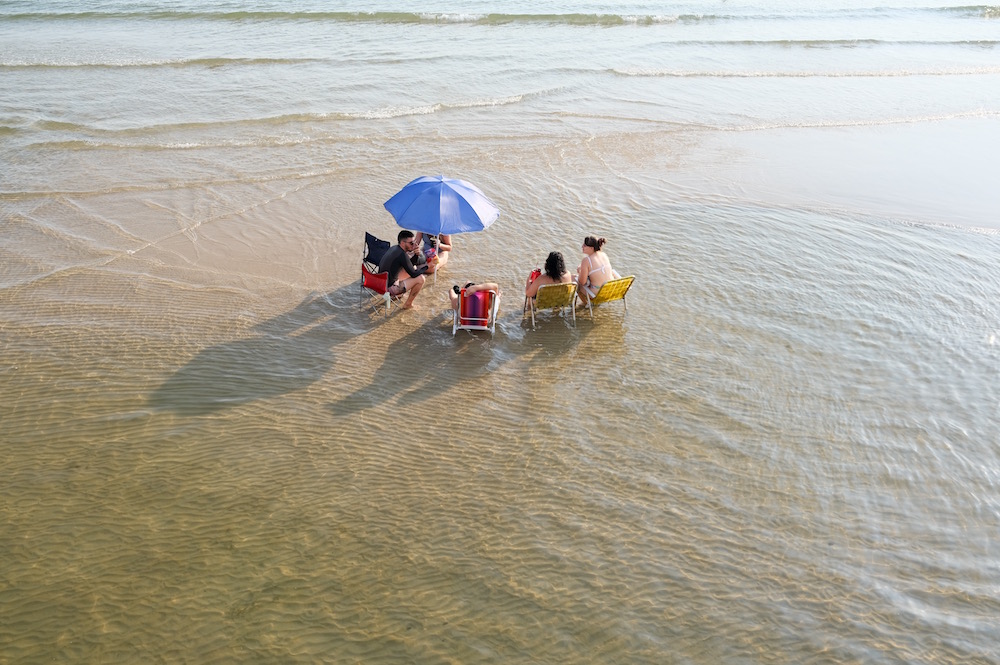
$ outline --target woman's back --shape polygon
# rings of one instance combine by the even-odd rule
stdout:
[[[525,293],[526,297],[533,298],[537,293],[539,287],[551,284],[566,283],[573,280],[572,274],[567,271],[563,257],[559,251],[550,252],[545,262],[545,270],[543,274],[538,268],[530,275],[526,284]]]
[[[588,266],[587,280],[592,290],[596,292],[602,285],[613,277],[610,261],[607,256],[603,251],[597,251],[592,254],[585,256],[583,260]]]
[[[572,282],[572,275],[567,271],[562,274],[558,280],[553,278],[549,275],[543,273],[528,284],[525,293],[527,297],[534,297],[537,293],[538,288],[546,285]]]

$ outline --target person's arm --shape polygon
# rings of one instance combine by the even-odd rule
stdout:
[[[498,284],[494,283],[484,283],[482,284],[478,284],[471,286],[466,289],[466,293],[469,294],[474,293],[480,291],[493,291],[499,293],[500,288]]]
[[[403,260],[403,267],[410,277],[415,277],[423,274],[427,271],[429,266],[425,263],[418,267],[415,267],[406,252],[403,252],[402,258]]]
[[[580,262],[581,263],[578,269],[578,283],[581,285],[586,285],[589,277],[589,261],[585,260]]]
[[[450,235],[445,235],[443,234],[438,236],[437,250],[440,252],[443,251],[451,251],[452,248]]]
[[[541,277],[537,277],[536,279],[527,283],[525,290],[525,296],[530,298],[536,295],[538,290],[541,285],[540,283]]]

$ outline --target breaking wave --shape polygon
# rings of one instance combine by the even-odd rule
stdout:
[[[210,122],[172,123],[122,129],[101,129],[85,124],[46,120],[32,123],[32,129],[53,133],[53,139],[34,141],[29,147],[34,149],[75,150],[129,149],[144,150],[168,149],[173,150],[199,149],[207,147],[240,147],[289,145],[324,140],[320,137],[296,135],[290,136],[272,135],[276,128],[298,125],[389,119],[424,115],[464,109],[498,107],[521,103],[526,98],[547,94],[547,90],[498,98],[486,98],[464,101],[413,106],[389,106],[354,112],[306,113]],[[227,136],[224,140],[213,139],[206,142],[203,138],[164,141],[162,137],[182,133],[202,134],[207,131],[214,136]],[[253,135],[232,135],[239,128],[249,130]],[[12,134],[23,129],[7,128]],[[258,133],[264,127],[264,135]],[[54,138],[60,134],[66,138]]]
[[[99,62],[95,61],[41,62],[17,61],[17,60],[0,63],[0,69],[69,69],[82,68],[105,69],[154,68],[215,68],[241,66],[291,65],[322,61],[315,58],[235,58],[214,57],[210,58],[201,58],[149,61]]]
[[[634,14],[616,13],[491,13],[357,11],[295,11],[249,10],[240,11],[164,9],[136,10],[110,10],[76,12],[14,12],[0,15],[6,21],[49,21],[122,19],[164,21],[202,20],[232,22],[260,21],[361,22],[407,24],[460,23],[491,25],[516,24],[552,24],[611,27],[679,23],[706,23],[728,21],[784,20],[805,17],[786,14],[724,13],[687,13],[681,14],[659,13]],[[895,12],[941,12],[960,17],[1000,19],[1000,5],[973,5],[968,6],[927,9],[898,9],[878,8],[865,10],[851,9],[826,10],[822,13],[832,16],[855,16],[875,12],[884,17]],[[808,16],[817,17],[820,12],[810,12]]]
[[[697,78],[882,78],[928,76],[975,76],[1000,74],[1000,65],[979,67],[914,70],[798,71],[779,71],[725,70],[709,71],[636,68],[617,68],[610,70],[614,75],[626,77]]]

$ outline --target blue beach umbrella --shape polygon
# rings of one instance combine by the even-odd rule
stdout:
[[[477,186],[459,179],[448,178],[442,176],[424,176],[414,179],[383,204],[402,228],[433,235],[454,234],[484,230],[499,217],[499,210]]]

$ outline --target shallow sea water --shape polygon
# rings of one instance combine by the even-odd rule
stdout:
[[[0,14],[0,123],[0,454],[0,662],[116,662],[1000,663],[1000,430],[996,200],[997,85],[995,8],[921,9],[904,2],[830,7],[788,2],[657,8],[465,6],[428,14],[411,6],[330,8],[240,3],[220,11],[187,1],[167,4],[11,3]],[[380,205],[413,176],[440,172],[476,181],[503,210],[485,233],[461,236],[449,267],[418,296],[419,311],[377,316],[358,306],[357,265],[365,230],[389,238],[397,229]],[[535,330],[521,312],[524,275],[556,248],[575,266],[584,235],[605,235],[614,267],[637,278],[627,306],[543,316]],[[453,282],[498,280],[505,290],[496,335],[452,334],[445,295]],[[462,82],[426,73],[462,70]]]

